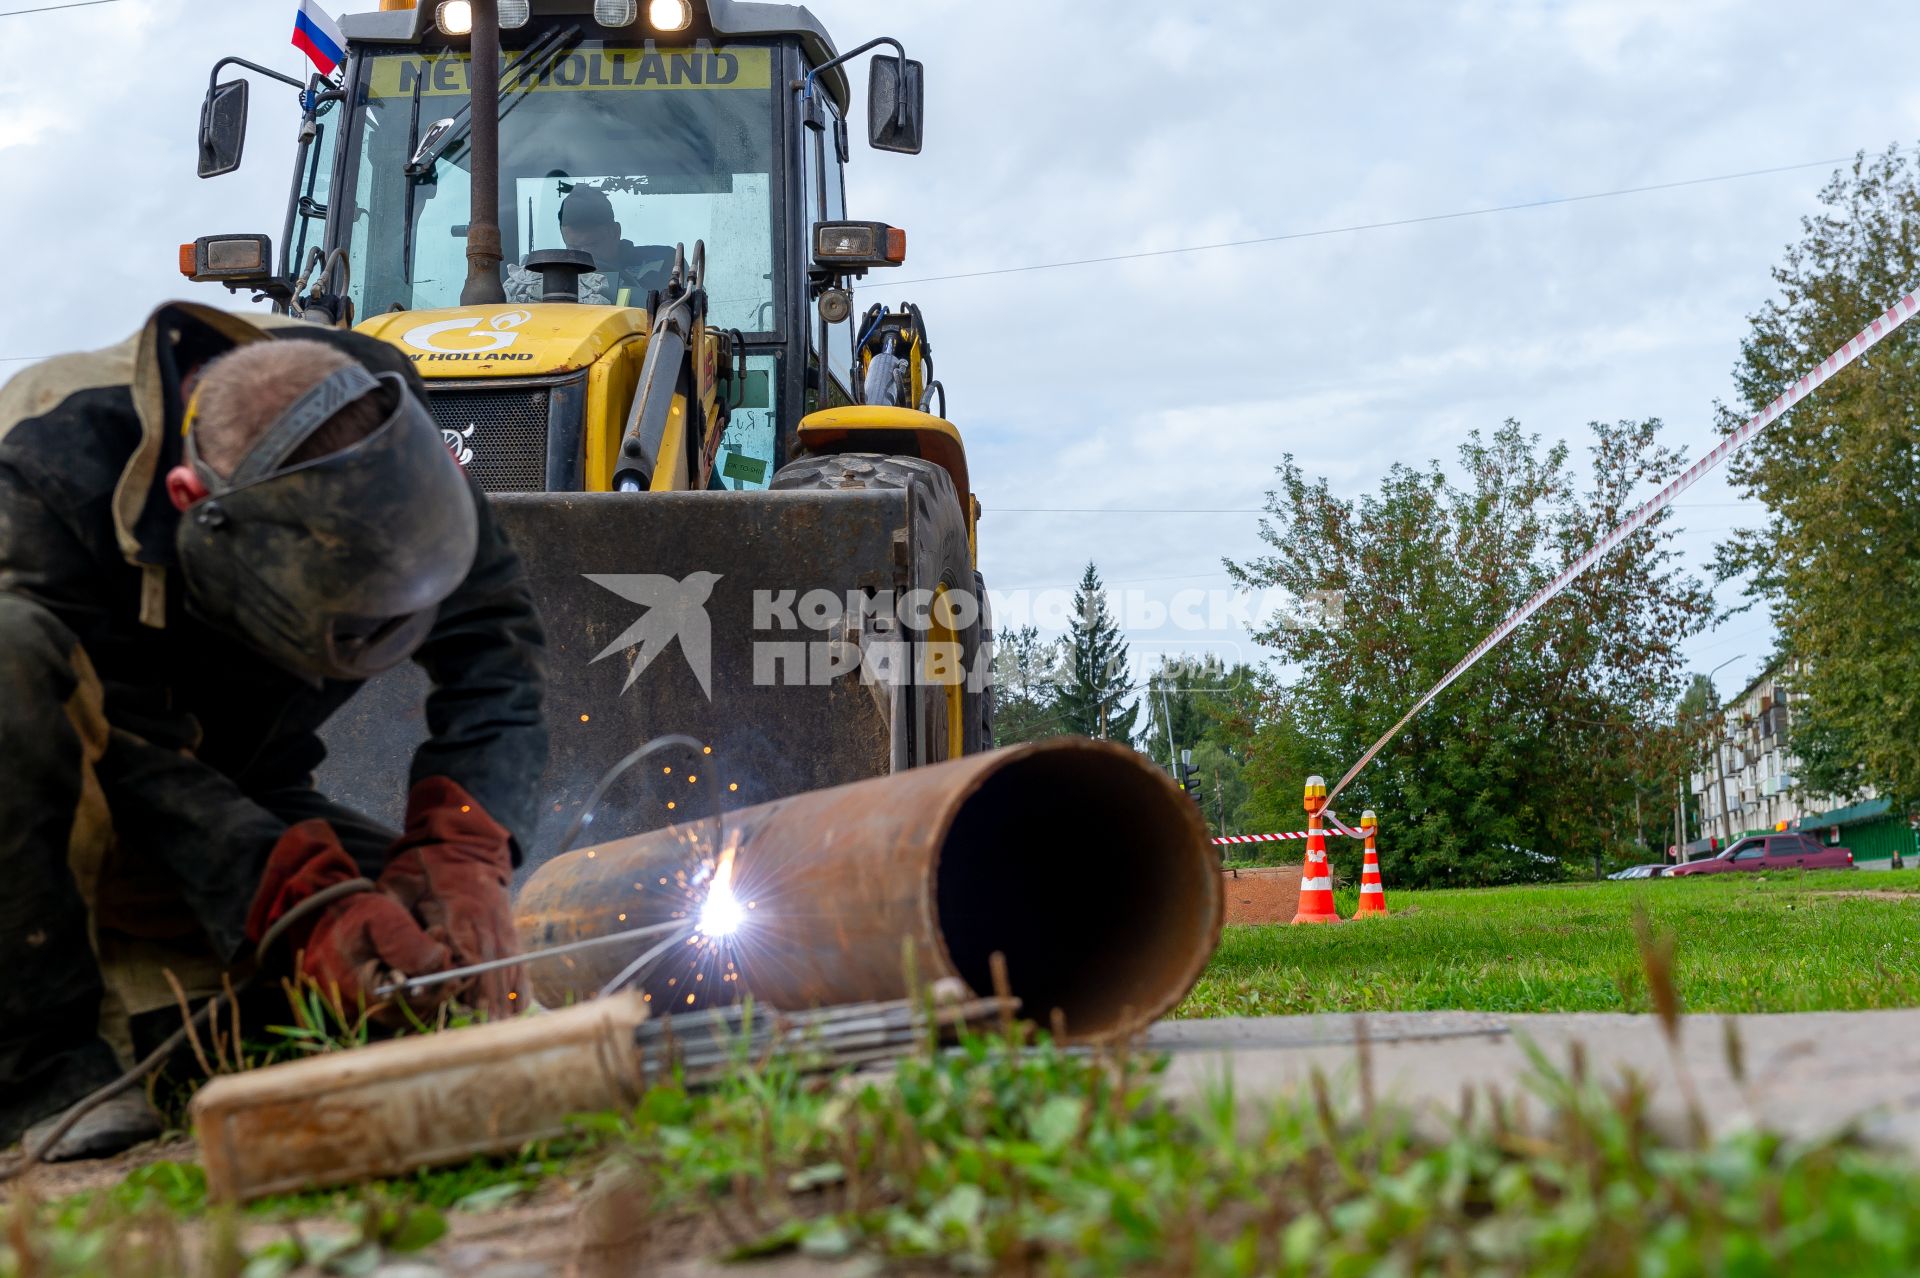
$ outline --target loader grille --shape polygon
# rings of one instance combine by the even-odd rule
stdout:
[[[543,385],[469,389],[432,389],[428,395],[431,412],[451,448],[482,489],[489,492],[534,492],[546,490],[551,388]]]

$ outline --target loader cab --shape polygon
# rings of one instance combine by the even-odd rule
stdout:
[[[391,7],[341,18],[349,47],[339,86],[313,82],[278,274],[330,280],[355,325],[405,349],[433,392],[429,400],[453,450],[490,492],[596,490],[610,486],[621,401],[637,380],[654,295],[674,271],[676,246],[703,245],[708,328],[730,335],[738,370],[728,428],[704,487],[758,490],[795,453],[795,423],[812,410],[853,403],[856,360],[852,287],[831,320],[814,303],[825,286],[809,252],[815,223],[846,217],[844,166],[849,157],[848,84],[840,69],[813,74],[837,56],[830,38],[805,8],[705,0],[683,7],[688,25],[673,32],[651,30],[653,4],[533,0],[516,26],[502,5],[498,212],[508,310],[461,313],[470,207],[469,38],[444,28],[445,6]],[[580,305],[562,314],[551,305],[534,255],[579,246],[567,212],[589,203],[604,211],[593,269],[578,276]]]
[[[724,804],[756,802],[973,753],[991,743],[990,630],[974,553],[978,509],[917,308],[856,310],[853,293],[867,272],[904,260],[904,232],[843,217],[852,120],[843,62],[874,50],[860,124],[877,150],[920,150],[921,70],[889,36],[841,54],[804,7],[739,0],[501,0],[497,169],[474,151],[466,0],[382,0],[378,11],[344,15],[341,75],[305,83],[248,62],[246,72],[302,91],[300,147],[277,264],[265,235],[206,236],[182,249],[187,275],[272,298],[282,311],[354,328],[402,351],[425,382],[427,407],[519,554],[550,642],[546,708],[552,746],[528,862],[553,853],[587,815],[637,831],[680,820],[698,792],[648,793],[640,778],[602,796],[636,745],[665,730],[705,744],[714,757],[684,780],[725,778]],[[325,792],[398,824],[394,784],[425,735],[426,674],[408,665],[375,679],[326,729]],[[200,173],[211,178],[239,167],[249,81],[221,77],[232,57],[215,64],[201,121]],[[499,230],[506,299],[470,304],[492,290],[466,259],[474,226]],[[686,621],[658,643],[641,634],[657,615]],[[497,205],[474,218],[473,192],[491,189]]]

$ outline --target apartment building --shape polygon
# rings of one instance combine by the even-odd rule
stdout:
[[[1791,696],[1784,685],[1785,668],[1777,664],[1763,672],[1725,707],[1701,768],[1690,776],[1690,787],[1696,797],[1701,818],[1700,836],[1717,840],[1722,845],[1745,834],[1778,828],[1782,822],[1795,829],[1804,818],[1820,816],[1846,801],[1828,796],[1796,795],[1797,762],[1787,745],[1792,718]]]

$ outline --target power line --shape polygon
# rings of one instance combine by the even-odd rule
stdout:
[[[104,4],[117,2],[117,0],[71,0],[65,3],[22,9],[0,11],[0,17],[16,16]]]
[[[1853,157],[1840,157],[1711,176],[1501,205],[1196,245],[974,271],[889,282],[888,287],[894,287],[1022,273],[1220,250],[1400,227],[1683,188],[1841,164]]]
[[[1205,580],[1231,576],[1223,570],[1213,572],[1180,574],[1168,576],[1128,579],[1102,580],[1103,587],[1173,581]],[[1076,581],[1050,584],[1012,584],[1008,585],[994,584],[990,589],[1006,592],[1078,589],[1081,583]]]
[[[1095,508],[1071,507],[1032,507],[984,506],[983,516],[1016,513],[1049,513],[1150,515],[1165,514],[1179,515],[1272,514],[1268,508],[1173,508],[1101,507]],[[1734,502],[1676,503],[1671,504],[1674,509],[1736,508],[1747,509],[1752,503]]]
[[[890,282],[889,287],[951,281],[1204,252],[1399,227],[1675,189],[1809,169],[1845,163],[1849,156],[1684,180],[1496,206],[1204,244],[959,273]],[[116,2],[112,0],[73,0],[69,3],[34,9],[0,12],[0,17]],[[0,356],[0,362],[33,362],[48,356]],[[1260,511],[1211,510],[1190,513],[1256,513]],[[1064,510],[1060,513],[1099,513],[1092,511]],[[1017,508],[1002,508],[1013,513]],[[1033,513],[1023,509],[1016,513]]]
[[[1041,508],[1026,508],[987,506],[983,508],[983,516],[1000,513],[1155,514],[1227,514],[1266,513],[1263,508],[1124,508],[1116,507],[1082,508],[1049,507]]]

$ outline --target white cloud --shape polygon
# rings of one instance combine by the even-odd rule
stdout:
[[[26,95],[16,92],[0,92],[0,151],[37,145],[60,128],[65,118],[52,104],[27,100]]]
[[[987,512],[980,544],[990,582],[1071,584],[1090,556],[1112,580],[1218,577],[1220,560],[1260,551],[1253,515],[1020,516],[1009,506],[1255,506],[1285,451],[1353,493],[1372,486],[1394,461],[1450,460],[1464,431],[1513,417],[1549,437],[1574,436],[1589,419],[1661,415],[1677,440],[1703,445],[1750,314],[1773,290],[1767,274],[1825,181],[1819,170],[1612,200],[1208,253],[910,286],[921,277],[1299,231],[1793,163],[1909,140],[1920,99],[1877,87],[1906,84],[1920,11],[1883,0],[1810,32],[1805,6],[1779,0],[1670,4],[1639,0],[1170,8],[1140,0],[1033,5],[1032,0],[876,6],[864,0],[809,0],[846,48],[890,28],[928,68],[929,145],[917,159],[856,150],[848,211],[909,227],[912,263],[867,295],[921,301]],[[0,240],[12,247],[9,300],[0,306],[0,357],[99,345],[131,330],[156,301],[183,294],[228,301],[173,274],[174,246],[201,233],[280,229],[291,156],[292,106],[276,85],[256,85],[247,167],[211,183],[194,179],[193,136],[208,66],[224,52],[299,71],[288,37],[292,4],[259,0],[131,0],[115,5],[0,20],[0,152],[8,168]]]

